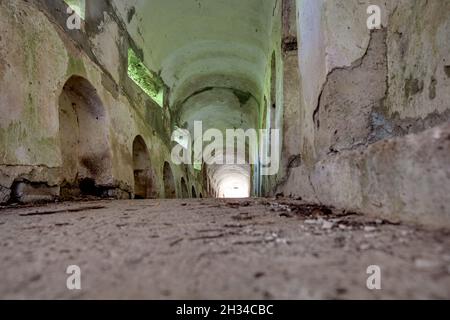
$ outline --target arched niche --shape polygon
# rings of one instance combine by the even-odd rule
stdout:
[[[189,194],[187,185],[186,181],[183,176],[183,178],[181,178],[181,184],[182,198],[184,199],[189,198]]]
[[[106,196],[104,191],[111,187],[112,175],[112,156],[108,131],[109,127],[104,106],[96,90],[89,81],[82,77],[72,76],[65,84],[59,98],[59,124],[60,146],[62,162],[61,173],[63,183],[61,193],[62,197],[67,197],[83,195]]]
[[[154,184],[155,178],[153,170],[152,170],[150,157],[147,146],[144,140],[141,136],[137,136],[134,140],[133,145],[133,162],[134,184],[134,192],[135,198],[140,199],[156,198],[156,193],[154,189]]]
[[[163,171],[164,186],[165,194],[165,198],[168,199],[172,199],[176,198],[176,193],[175,182],[171,167],[169,163],[165,162],[164,164]]]

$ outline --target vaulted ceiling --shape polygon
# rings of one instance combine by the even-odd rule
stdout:
[[[280,0],[132,0],[128,1],[114,0],[114,4],[127,25],[128,30],[136,44],[143,52],[144,62],[149,69],[159,74],[164,82],[169,88],[169,106],[177,116],[180,126],[191,128],[195,120],[204,122],[204,128],[232,129],[237,128],[258,128],[261,108],[270,78],[272,52],[278,44],[280,23]],[[230,172],[236,172],[237,167],[224,167],[214,169],[215,175],[212,180],[219,181]]]

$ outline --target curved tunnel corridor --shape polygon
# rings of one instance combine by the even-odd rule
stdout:
[[[266,128],[264,121],[268,101],[275,101],[275,91],[270,88],[271,84],[270,79],[275,77],[272,59],[280,59],[280,46],[281,10],[279,1],[262,1],[256,0],[223,2],[225,1],[189,1],[177,2],[160,0],[147,2],[139,1],[130,1],[125,4],[118,1],[119,12],[127,18],[128,25],[127,30],[142,50],[143,62],[148,68],[158,74],[166,86],[166,100],[179,128],[187,129],[194,138],[194,121],[202,122],[203,132],[213,129],[220,130],[225,138],[226,129],[259,129]],[[258,174],[257,165],[252,169],[232,164],[207,167],[211,188],[211,195],[217,195],[221,197],[245,197],[258,194],[258,187],[252,183],[252,177]],[[248,147],[243,150],[236,150],[236,154],[248,153]],[[223,154],[224,158],[229,157],[226,150]],[[219,154],[223,150],[216,150]],[[237,148],[243,148],[240,144]],[[258,149],[258,145],[252,147]]]
[[[412,1],[295,0],[0,0],[0,248],[0,298],[89,299],[108,298],[129,299],[409,299],[450,298],[450,58],[450,1]],[[66,266],[78,266],[82,273],[82,289],[66,290]],[[374,267],[382,273],[382,286],[367,280]]]

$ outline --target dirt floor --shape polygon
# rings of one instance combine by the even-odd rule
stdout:
[[[97,201],[55,204],[33,207],[1,208],[0,215],[0,298],[85,299],[89,298],[150,299],[333,299],[450,298],[450,230],[427,230],[413,226],[403,225],[308,206],[297,201],[256,199],[252,200],[229,200],[205,199],[192,200]],[[68,265],[78,265],[81,269],[81,290],[69,291],[66,286]],[[378,265],[381,269],[381,290],[369,290],[365,284],[369,276],[366,272],[369,265]]]

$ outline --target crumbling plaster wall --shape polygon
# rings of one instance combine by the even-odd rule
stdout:
[[[393,12],[389,21],[387,38],[388,54],[388,92],[384,115],[388,118],[392,118],[398,130],[402,133],[420,132],[424,129],[432,127],[449,119],[450,115],[450,0],[436,1],[405,1],[399,1]]]
[[[290,151],[284,160],[288,165],[285,178],[278,188],[278,192],[346,210],[378,215],[388,218],[420,222],[438,226],[450,225],[450,208],[447,200],[450,193],[450,149],[446,139],[450,117],[450,79],[447,74],[450,55],[450,1],[399,0],[395,1],[351,1],[297,0],[299,92],[287,93],[285,123],[285,143]],[[368,4],[378,4],[382,10],[382,30],[370,31],[366,25]],[[290,70],[286,70],[285,77],[295,79]]]
[[[102,186],[111,189],[108,195],[115,197],[128,197],[133,191],[132,143],[135,137],[141,134],[147,145],[156,177],[155,186],[162,197],[164,192],[162,168],[165,161],[170,161],[168,129],[160,124],[166,122],[167,114],[148,98],[126,75],[126,54],[128,39],[119,22],[106,10],[102,10],[102,22],[95,33],[89,33],[84,22],[81,31],[65,29],[65,8],[58,8],[53,1],[50,5],[45,1],[2,1],[0,5],[0,111],[0,204],[9,201],[14,182],[23,181],[31,184],[20,201],[51,200],[58,196],[61,179],[61,157],[58,118],[58,100],[65,82],[73,75],[81,76],[92,84],[104,106],[112,153],[112,172],[109,178],[101,182]],[[172,169],[176,179],[187,174],[175,165]],[[26,192],[34,194],[27,197]]]

